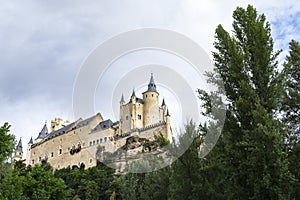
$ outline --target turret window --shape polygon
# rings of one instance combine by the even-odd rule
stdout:
[[[138,119],[141,120],[141,116],[142,115],[138,114]]]

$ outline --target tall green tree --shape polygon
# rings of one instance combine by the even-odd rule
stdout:
[[[14,148],[14,137],[13,135],[9,133],[10,129],[10,125],[6,122],[3,126],[0,127],[0,163],[1,163],[10,156],[11,156],[12,153]]]
[[[290,131],[290,135],[294,137],[290,139],[294,140],[299,141],[300,131],[300,46],[299,42],[293,40],[289,43],[290,47],[289,55],[287,55],[286,60],[284,64],[284,70],[285,80],[284,84],[285,90],[282,106],[282,110],[284,111],[284,121]]]
[[[287,129],[287,140],[289,151],[289,168],[296,180],[293,186],[292,199],[300,199],[300,171],[299,173],[300,165],[300,160],[299,162],[300,154],[300,46],[299,42],[292,40],[289,45],[290,45],[290,50],[289,54],[286,58],[286,61],[284,65],[284,70],[285,80],[284,84],[285,88],[285,92],[282,105],[283,116],[283,120],[286,125]]]
[[[289,199],[291,190],[290,185],[292,177],[289,172],[284,143],[284,135],[282,132],[282,126],[277,119],[276,113],[279,107],[279,103],[278,99],[282,96],[282,77],[278,70],[278,66],[277,57],[280,51],[274,51],[274,46],[271,34],[270,24],[266,20],[265,15],[257,13],[256,9],[249,5],[246,9],[239,7],[233,12],[233,30],[232,34],[228,33],[221,25],[217,26],[214,46],[216,50],[213,54],[216,70],[220,76],[211,74],[210,80],[218,85],[220,77],[223,80],[227,105],[226,118],[219,144],[223,144],[223,156],[221,157],[224,169],[223,177],[226,182],[224,186],[224,195],[230,199]]]

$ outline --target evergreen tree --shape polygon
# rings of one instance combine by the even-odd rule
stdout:
[[[300,154],[300,46],[299,42],[292,40],[290,43],[290,50],[289,54],[286,58],[286,61],[284,65],[285,82],[284,86],[286,91],[284,95],[282,107],[284,117],[283,120],[287,127],[287,141],[289,149],[289,168],[296,180],[293,188],[292,199],[300,199],[300,175],[299,171],[300,167],[300,160],[299,162]]]
[[[2,162],[10,156],[11,156],[14,148],[14,136],[9,133],[10,129],[10,125],[8,123],[4,123],[4,125],[0,127],[0,164],[2,164]]]
[[[284,142],[284,137],[282,133],[282,127],[277,118],[276,114],[278,110],[279,104],[278,100],[283,90],[281,74],[278,71],[278,64],[276,60],[279,53],[273,50],[273,43],[270,26],[264,15],[258,15],[256,9],[249,5],[246,9],[238,7],[233,14],[233,33],[231,36],[221,25],[217,26],[214,46],[216,50],[213,54],[216,70],[222,79],[224,84],[227,107],[226,118],[219,144],[217,145],[223,145],[223,150],[220,163],[223,164],[224,170],[223,179],[227,182],[224,186],[224,193],[227,199],[288,199],[290,194],[290,184],[292,177],[288,170]],[[212,74],[210,81],[218,85],[219,77]]]

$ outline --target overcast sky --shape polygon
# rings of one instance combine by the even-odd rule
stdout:
[[[12,126],[11,131],[18,140],[21,136],[25,147],[31,137],[36,138],[46,120],[50,123],[51,119],[58,117],[73,120],[72,99],[73,85],[81,65],[95,47],[113,36],[123,32],[145,27],[164,28],[176,31],[186,35],[195,41],[209,53],[213,50],[214,32],[218,24],[222,24],[227,30],[231,31],[232,13],[237,6],[255,5],[259,13],[265,13],[272,26],[272,32],[276,48],[284,50],[280,58],[282,60],[287,53],[289,40],[294,39],[300,41],[300,3],[294,0],[286,1],[279,0],[265,1],[258,0],[254,1],[222,0],[155,0],[143,1],[139,0],[133,1],[128,0],[112,1],[103,0],[97,1],[88,0],[84,1],[68,0],[38,1],[29,0],[19,1],[12,0],[6,1],[2,0],[0,4],[0,90],[0,123],[9,122]]]

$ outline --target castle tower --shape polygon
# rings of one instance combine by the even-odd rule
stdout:
[[[18,143],[18,144],[15,149],[14,156],[13,160],[16,161],[21,161],[23,156],[22,144],[21,137]]]
[[[148,90],[145,92],[143,94],[144,107],[143,112],[143,121],[144,127],[147,127],[148,126],[159,122],[159,109],[158,102],[159,94],[156,89],[156,85],[154,81],[153,75],[151,72],[151,76],[150,81],[148,85]]]
[[[168,139],[171,144],[172,141],[172,133],[171,129],[170,116],[169,111],[167,108],[166,117],[165,115],[166,121],[166,139]]]
[[[164,121],[165,122],[166,121],[165,116],[167,106],[166,105],[164,97],[162,103],[162,104],[159,111],[160,111],[160,121]]]
[[[30,153],[31,147],[33,143],[33,141],[32,136],[28,144],[26,158],[26,165],[30,165],[31,164],[30,161],[31,160],[30,157],[31,154]]]

